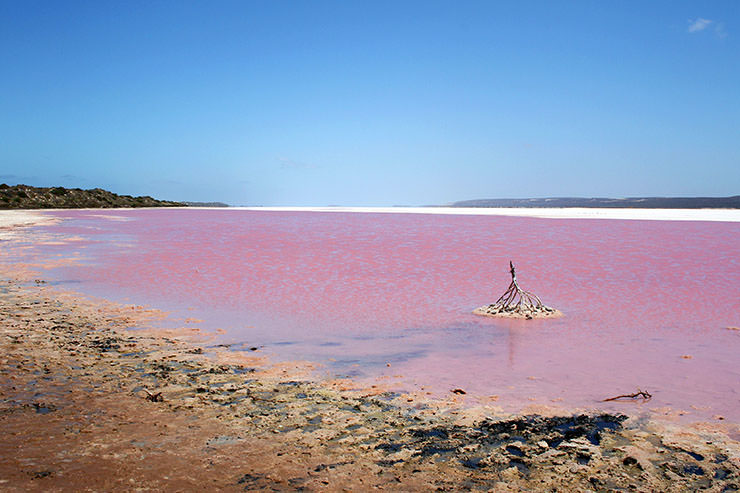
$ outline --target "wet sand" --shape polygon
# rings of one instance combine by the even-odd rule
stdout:
[[[553,489],[573,491],[635,490],[736,491],[740,485],[740,427],[723,421],[691,425],[643,419],[625,402],[626,415],[565,413],[543,408],[536,415],[505,415],[492,406],[468,406],[464,391],[453,392],[444,400],[386,392],[381,388],[359,388],[351,381],[312,381],[310,362],[272,364],[255,351],[238,352],[209,343],[209,335],[194,329],[151,329],[148,324],[165,316],[157,310],[93,300],[53,288],[28,267],[5,264],[0,271],[0,385],[0,489],[12,491],[143,490],[364,490],[378,488],[393,490],[482,490],[513,491]]]

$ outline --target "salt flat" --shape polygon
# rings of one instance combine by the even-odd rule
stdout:
[[[341,212],[390,213],[442,214],[449,215],[486,215],[573,219],[615,219],[638,220],[703,221],[740,222],[740,210],[734,209],[637,209],[615,208],[474,208],[452,207],[230,207],[229,210],[288,211]]]
[[[221,208],[197,207],[167,208],[174,209],[238,210],[271,211],[342,212],[379,213],[433,214],[448,215],[480,215],[572,219],[613,219],[636,220],[701,221],[730,222],[740,222],[740,209],[639,209],[617,208],[474,208],[452,207],[322,207],[268,206],[266,207],[235,207]],[[16,226],[27,226],[54,221],[39,210],[0,210],[0,228]],[[46,209],[45,211],[59,210],[61,209]],[[127,210],[125,209],[105,209],[109,210]]]
[[[38,211],[20,210],[0,210],[0,239],[6,238],[11,234],[10,229],[18,227],[23,227],[55,223],[58,219],[44,214]]]

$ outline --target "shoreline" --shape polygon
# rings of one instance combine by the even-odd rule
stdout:
[[[740,222],[740,209],[641,209],[597,208],[481,208],[459,207],[228,207],[223,210],[242,210],[288,212],[340,212],[429,214],[457,215],[501,216],[529,217],[555,219],[611,219],[634,220],[699,221]]]
[[[293,361],[272,366],[253,353],[241,353],[207,345],[207,335],[197,330],[139,329],[162,315],[155,310],[91,299],[47,286],[38,273],[5,264],[0,280],[0,421],[6,434],[0,445],[0,487],[13,491],[68,489],[231,489],[329,490],[382,488],[418,491],[433,489],[495,489],[505,491],[551,488],[584,490],[624,489],[733,491],[740,483],[740,429],[734,424],[652,422],[642,415],[629,418],[614,414],[505,414],[493,407],[464,407],[456,394],[444,400],[425,400],[415,396],[357,388],[347,381],[316,381],[306,377],[307,365]]]
[[[526,217],[546,219],[602,219],[633,220],[679,221],[740,222],[740,209],[642,209],[620,208],[488,208],[466,207],[310,207],[276,206],[254,207],[249,206],[209,207],[155,207],[88,209],[42,209],[0,210],[0,229],[14,225],[23,226],[32,225],[39,220],[44,221],[55,220],[44,216],[43,212],[84,211],[96,211],[174,210],[258,211],[273,212],[323,212],[413,214],[493,216]],[[26,216],[14,224],[12,215]]]
[[[203,334],[178,335],[164,330],[131,330],[157,315],[140,307],[102,304],[39,284],[5,280],[0,285],[0,349],[0,422],[6,432],[0,463],[0,484],[12,491],[57,488],[120,488],[126,485],[147,490],[202,487],[211,483],[222,489],[352,489],[378,487],[409,490],[448,489],[530,488],[603,489],[619,488],[692,490],[701,487],[732,488],[740,479],[740,444],[715,427],[648,422],[643,418],[611,414],[505,415],[487,407],[467,408],[455,405],[455,400],[410,402],[407,395],[342,388],[345,383],[304,380],[301,365],[287,364],[265,366],[255,357],[236,355],[224,348],[203,346]],[[100,479],[76,475],[83,469],[100,471]],[[221,460],[217,470],[202,465]],[[118,471],[125,462],[127,473]]]

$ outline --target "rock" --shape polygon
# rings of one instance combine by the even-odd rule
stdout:
[[[557,465],[561,465],[565,463],[568,459],[567,453],[561,450],[555,449],[549,449],[538,457],[539,460],[547,461],[552,464]]]
[[[506,481],[511,482],[516,481],[521,477],[521,473],[517,467],[513,466],[504,470],[500,473],[502,478]]]
[[[642,470],[643,468],[639,463],[637,459],[631,456],[626,456],[622,461],[623,465],[630,466],[634,465],[638,467],[638,468]]]
[[[574,439],[562,442],[558,447],[564,450],[570,450],[575,451],[582,454],[589,455],[598,453],[598,447],[592,444],[587,438],[583,437],[579,437]]]
[[[626,466],[633,466],[642,471],[649,471],[653,469],[652,464],[649,459],[649,453],[642,449],[632,446],[627,446],[620,449],[624,451],[625,455],[622,460],[622,464]]]

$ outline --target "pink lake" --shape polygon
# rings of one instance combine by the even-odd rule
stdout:
[[[80,242],[35,247],[34,256],[81,254],[82,265],[53,269],[48,275],[62,286],[88,294],[170,310],[175,317],[203,319],[202,328],[226,330],[217,343],[234,343],[237,351],[256,346],[273,361],[308,360],[322,364],[316,376],[351,377],[364,384],[380,380],[398,390],[425,390],[442,397],[455,388],[464,388],[470,397],[498,395],[497,405],[512,412],[533,404],[629,411],[639,408],[635,404],[601,403],[604,398],[647,388],[655,397],[639,409],[672,408],[698,420],[720,415],[740,423],[740,331],[727,328],[740,326],[740,223],[538,218],[456,215],[154,209],[140,210],[46,212],[65,220],[39,229],[54,234],[82,237]],[[522,321],[490,319],[470,314],[474,308],[495,301],[509,284],[508,261],[516,263],[519,284],[566,314],[563,319]]]

